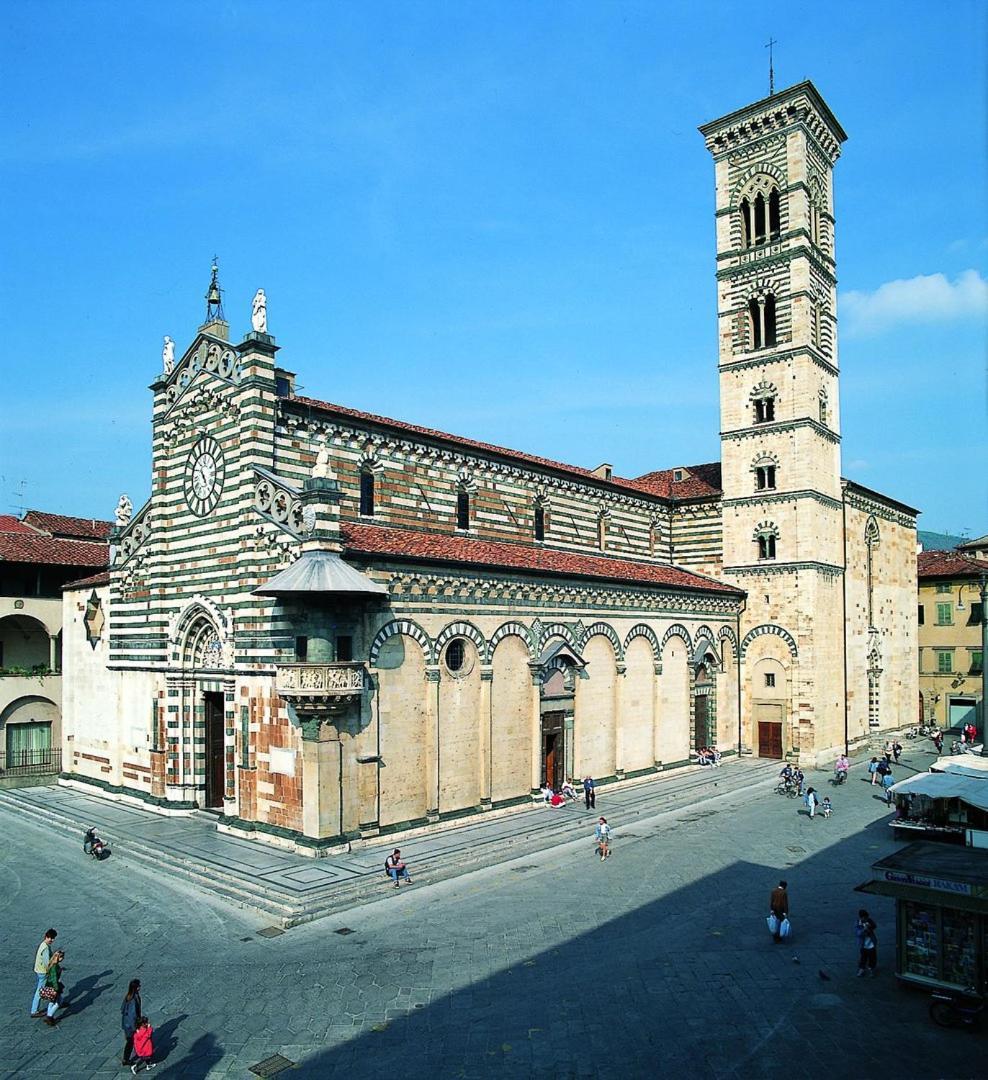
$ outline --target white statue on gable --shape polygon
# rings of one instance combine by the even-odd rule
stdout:
[[[254,296],[252,304],[252,326],[254,331],[260,333],[267,333],[267,327],[266,298],[264,290],[259,288]]]
[[[335,477],[330,464],[330,455],[328,447],[323,444],[318,451],[312,471],[312,478],[319,478],[334,479]]]
[[[130,523],[133,513],[133,505],[127,494],[122,494],[115,510],[115,522],[118,527],[124,527]]]
[[[174,369],[174,352],[175,348],[174,343],[170,336],[165,335],[162,353],[162,357],[164,374],[171,374]]]

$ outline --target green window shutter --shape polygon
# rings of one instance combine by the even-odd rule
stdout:
[[[968,674],[973,675],[981,675],[983,671],[983,650],[971,650],[971,662]]]
[[[939,651],[937,655],[938,659],[938,673],[947,674],[953,672],[953,653],[950,651]]]
[[[946,603],[937,603],[937,625],[952,625],[952,604],[948,602]]]

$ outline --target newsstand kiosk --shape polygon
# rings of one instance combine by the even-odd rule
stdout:
[[[905,981],[925,986],[985,992],[988,987],[988,851],[927,841],[914,843],[872,865],[874,878],[856,887],[856,891],[896,898],[896,976]]]

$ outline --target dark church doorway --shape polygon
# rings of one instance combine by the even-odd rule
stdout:
[[[694,680],[693,701],[693,717],[694,723],[693,750],[716,746],[716,687],[712,668],[706,661],[697,666]]]
[[[542,777],[554,791],[559,791],[565,779],[565,752],[564,713],[560,711],[542,714]]]
[[[211,808],[222,807],[225,790],[225,727],[223,694],[219,692],[207,692],[203,693],[206,745],[206,778],[205,805]]]

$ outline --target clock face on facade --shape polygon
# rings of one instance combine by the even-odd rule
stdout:
[[[220,448],[214,439],[206,437],[198,442],[191,452],[187,461],[185,473],[185,494],[191,512],[199,517],[205,516],[213,510],[221,495],[225,469]]]

